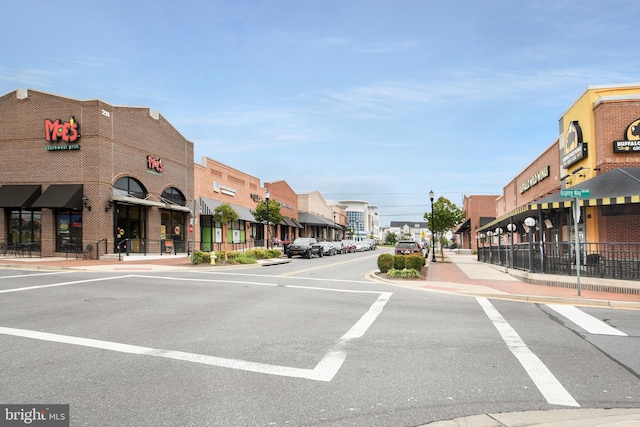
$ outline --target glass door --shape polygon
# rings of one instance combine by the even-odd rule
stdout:
[[[116,212],[116,221],[114,221],[114,251],[118,252],[119,245],[121,252],[145,253],[146,227],[146,208],[139,206],[117,205],[115,210]]]

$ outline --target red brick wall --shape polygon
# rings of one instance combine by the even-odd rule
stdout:
[[[104,211],[112,194],[112,184],[120,177],[127,176],[136,177],[146,188],[152,200],[158,201],[163,191],[169,187],[179,188],[189,203],[193,197],[193,143],[187,141],[164,117],[152,118],[148,108],[115,107],[98,100],[82,101],[30,90],[26,99],[17,99],[15,91],[0,98],[0,152],[3,158],[3,166],[0,170],[0,184],[41,184],[43,192],[50,184],[83,183],[84,196],[88,196],[92,211],[83,210],[83,244],[92,243],[105,238],[109,240],[109,253],[113,242],[113,211]],[[68,121],[72,115],[79,125],[79,150],[46,151],[46,147],[52,143],[45,141],[45,119]],[[43,255],[52,255],[55,239],[52,210],[43,208],[42,231]],[[147,237],[151,239],[159,238],[160,222],[160,210],[154,207],[148,209]],[[147,172],[147,155],[162,159],[164,169],[161,177]],[[0,240],[6,240],[6,228],[2,227]]]
[[[629,125],[640,117],[640,100],[606,100],[597,104],[594,110],[594,123],[596,139],[595,143],[596,165],[600,170],[597,174],[601,174],[616,168],[640,168],[640,153],[613,153],[613,140],[626,140],[625,131]],[[605,242],[640,242],[640,215],[614,216],[602,216],[599,212],[598,216],[599,240]],[[640,213],[640,205],[636,205],[638,213]]]

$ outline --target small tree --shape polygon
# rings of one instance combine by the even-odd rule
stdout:
[[[398,239],[398,237],[396,233],[394,232],[388,232],[385,237],[385,244],[388,245],[394,245],[397,243]]]
[[[444,259],[443,246],[444,248],[444,233],[452,228],[461,222],[466,218],[465,212],[442,195],[438,200],[433,203],[433,212],[428,212],[424,214],[424,218],[427,222],[429,227],[433,227],[432,231],[434,242],[439,238],[441,253],[441,259]]]
[[[214,212],[212,216],[213,221],[221,223],[223,228],[222,236],[223,244],[225,241],[225,236],[227,233],[228,224],[231,222],[237,221],[239,217],[237,213],[227,202],[221,205],[216,207]],[[227,260],[227,252],[225,249],[225,263]],[[226,240],[228,241],[228,237]]]
[[[269,200],[268,211],[268,216],[267,213],[267,207],[266,200],[264,200],[257,205],[255,210],[251,211],[252,215],[253,215],[257,222],[264,223],[268,223],[267,230],[267,239],[269,239],[272,234],[271,228],[272,224],[278,224],[282,221],[283,217],[280,211],[281,206],[280,202],[273,200]]]

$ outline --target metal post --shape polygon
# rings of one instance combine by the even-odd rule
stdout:
[[[431,206],[431,211],[432,243],[432,257],[431,261],[434,262],[438,262],[436,261],[435,250],[435,235],[436,237],[434,222],[434,210],[433,208],[434,192],[431,190],[429,194],[430,198]]]

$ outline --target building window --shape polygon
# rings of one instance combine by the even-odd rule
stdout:
[[[185,197],[181,191],[174,187],[169,187],[162,192],[161,199],[165,202],[181,206],[185,206],[186,201]]]
[[[9,244],[32,245],[37,246],[39,249],[41,242],[41,211],[21,210],[11,210],[10,230],[8,236]]]
[[[139,181],[134,178],[128,177],[124,177],[117,180],[113,186],[113,194],[117,196],[118,195],[122,195],[145,199],[147,195],[146,189],[144,187]]]
[[[62,210],[56,210],[56,250],[63,252],[70,251],[75,252],[82,249],[82,237],[83,217],[81,212],[60,209]]]

